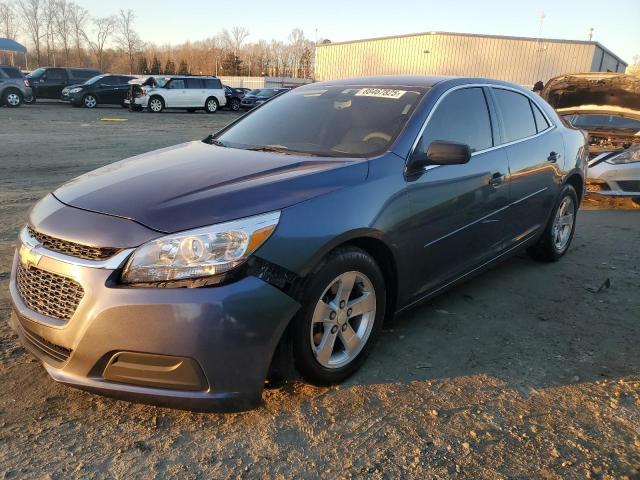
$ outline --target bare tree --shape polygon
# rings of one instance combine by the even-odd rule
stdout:
[[[44,2],[40,0],[17,0],[17,4],[29,37],[35,49],[36,55],[36,61],[39,67],[41,63],[41,42],[44,31],[44,11]]]
[[[0,1],[0,37],[15,39],[19,30],[19,26],[15,4],[13,1]]]
[[[290,61],[292,72],[292,76],[296,77],[299,76],[300,64],[305,51],[307,41],[302,30],[298,28],[292,30],[289,36],[289,47]]]
[[[44,0],[43,5],[43,13],[45,37],[45,41],[47,53],[47,64],[55,66],[56,64],[55,56],[56,44],[56,24],[55,20],[57,7],[57,0]]]
[[[141,42],[137,33],[134,29],[134,23],[135,17],[134,12],[130,9],[126,11],[121,9],[117,18],[117,22],[116,26],[118,34],[116,41],[123,52],[128,56],[130,69],[130,73],[133,73],[134,69],[135,56],[141,46]]]
[[[75,45],[78,62],[80,64],[83,55],[82,48],[82,43],[86,36],[85,27],[89,17],[88,11],[82,7],[74,3],[70,3],[68,6],[68,14],[71,26],[72,34]]]
[[[102,17],[93,19],[94,28],[93,35],[93,41],[85,32],[85,38],[89,46],[94,53],[100,70],[104,70],[104,52],[106,44],[112,35],[114,31],[116,23],[116,19],[113,15],[108,17]]]
[[[56,33],[61,42],[65,57],[65,65],[70,65],[70,56],[73,28],[71,11],[73,7],[73,4],[64,0],[56,0],[56,9],[54,13],[54,18]]]

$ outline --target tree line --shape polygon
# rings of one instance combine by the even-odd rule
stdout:
[[[22,67],[32,69],[41,66],[62,66],[95,67],[104,72],[113,72],[139,74],[201,74],[235,76],[287,76],[301,78],[313,78],[315,43],[306,38],[302,29],[295,28],[291,31],[286,42],[276,40],[248,42],[249,32],[244,26],[226,29],[206,39],[174,45],[157,45],[143,40],[135,29],[136,17],[133,9],[121,10],[114,15],[103,17],[92,16],[85,8],[69,0],[0,0],[0,36],[26,43],[29,49],[29,57],[25,58]]]

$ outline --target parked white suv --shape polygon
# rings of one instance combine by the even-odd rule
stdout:
[[[143,91],[133,100],[135,104],[154,113],[159,113],[166,109],[185,109],[191,112],[202,108],[208,113],[214,113],[221,107],[226,105],[225,91],[219,79],[214,77],[173,76],[167,79],[166,83],[161,86],[157,83],[143,87]]]

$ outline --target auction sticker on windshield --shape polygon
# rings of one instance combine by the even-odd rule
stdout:
[[[403,96],[407,92],[404,90],[389,89],[377,88],[363,88],[358,91],[354,96],[362,96],[383,98],[398,99]]]

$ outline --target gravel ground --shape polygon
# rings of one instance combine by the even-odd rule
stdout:
[[[0,108],[0,474],[7,478],[352,478],[640,478],[640,255],[640,210],[581,211],[572,248],[559,264],[538,264],[521,255],[387,324],[376,348],[362,370],[343,385],[320,389],[297,383],[264,392],[264,406],[249,413],[220,415],[185,412],[112,400],[58,385],[48,378],[42,367],[24,351],[7,325],[9,314],[8,275],[16,236],[32,203],[68,178],[127,156],[204,136],[235,118],[236,114],[170,113],[159,115],[130,113],[115,107],[91,111],[54,104],[40,104],[15,110]],[[103,117],[128,118],[128,122],[103,122]],[[609,278],[610,288],[599,288]]]

